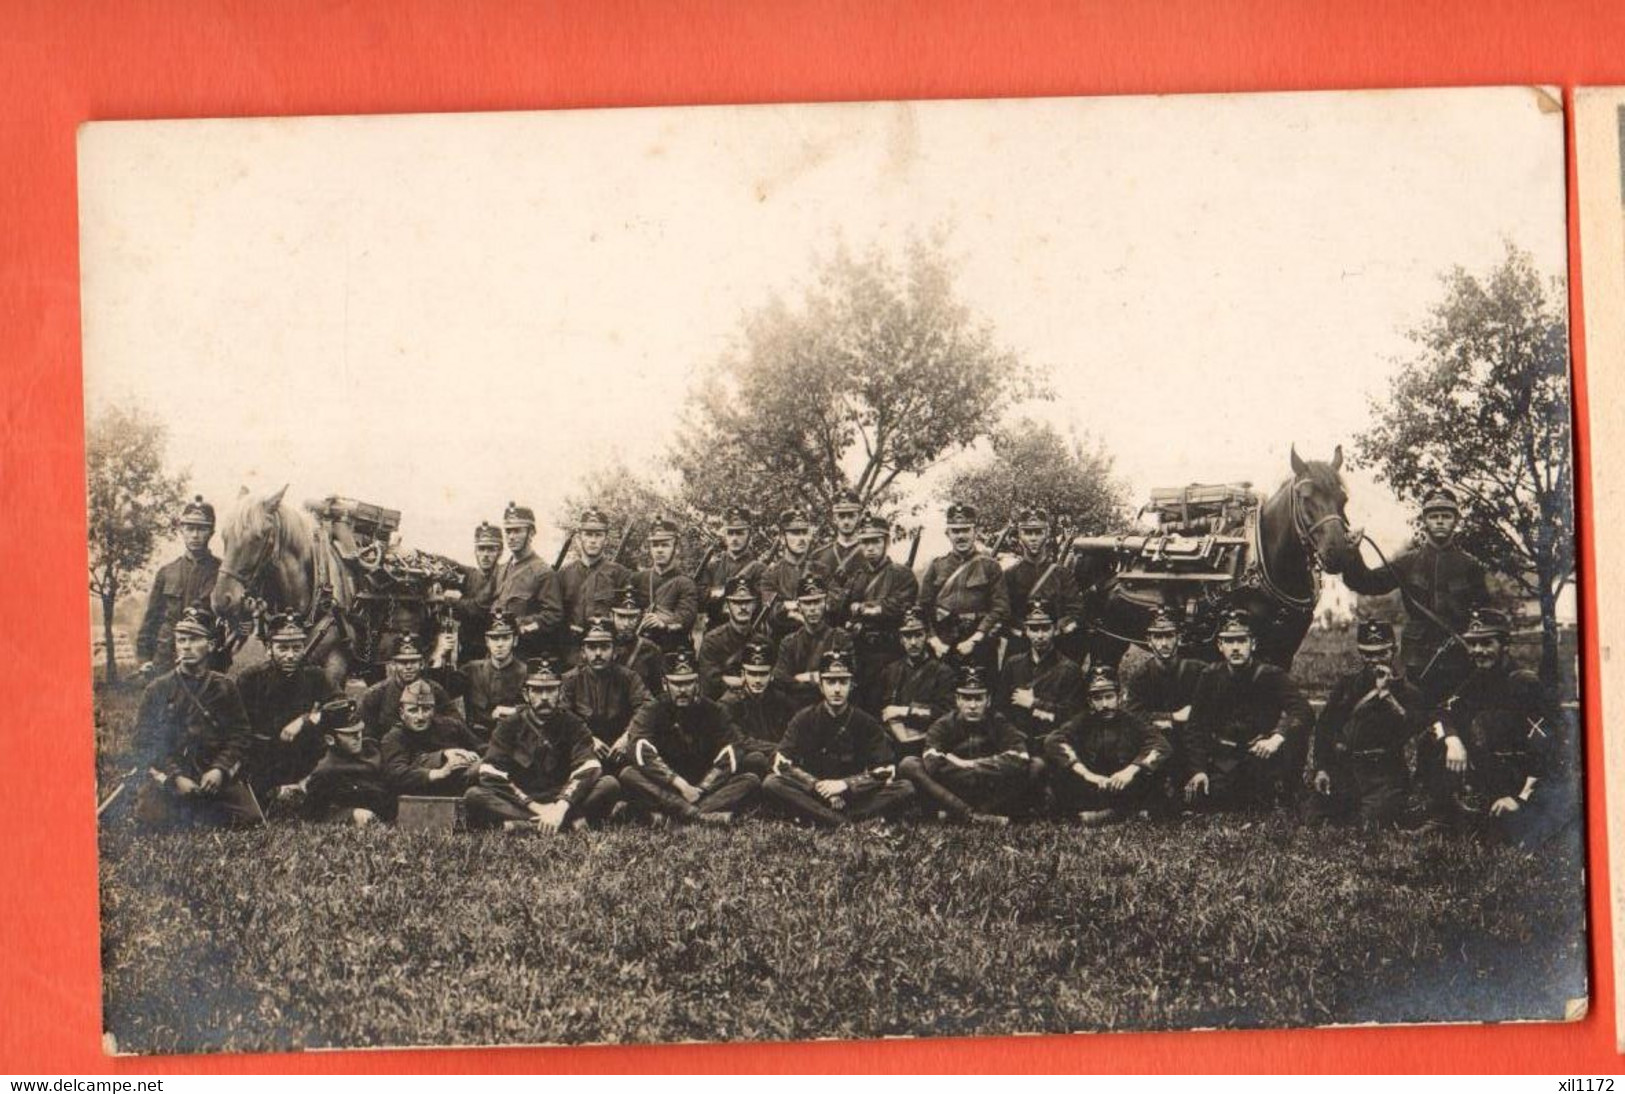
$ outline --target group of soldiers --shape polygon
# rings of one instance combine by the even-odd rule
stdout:
[[[305,659],[310,633],[296,616],[273,615],[264,631],[270,657],[231,678],[217,670],[217,624],[204,604],[217,562],[207,551],[215,514],[200,497],[180,517],[188,556],[159,572],[138,648],[153,674],[137,715],[138,816],[151,824],[262,823],[267,809],[368,824],[393,818],[402,795],[460,799],[467,826],[556,831],[628,814],[658,822],[728,823],[746,812],[770,811],[827,827],[907,812],[983,824],[1051,814],[1098,826],[1148,814],[1292,807],[1315,819],[1489,830],[1519,840],[1539,807],[1557,716],[1537,678],[1512,663],[1507,616],[1483,604],[1483,568],[1451,542],[1460,509],[1447,489],[1424,502],[1425,543],[1396,562],[1418,608],[1400,662],[1393,626],[1373,619],[1357,626],[1360,669],[1337,681],[1318,716],[1289,672],[1257,658],[1253,620],[1229,613],[1213,638],[1216,662],[1183,657],[1179,617],[1159,610],[1145,634],[1149,655],[1121,682],[1114,666],[1080,659],[1086,629],[1075,579],[1054,557],[1047,513],[1027,508],[1016,520],[1020,557],[1005,567],[978,546],[975,508],[955,503],[945,513],[950,550],[916,574],[888,557],[891,528],[848,494],[833,506],[834,541],[815,551],[808,516],[790,510],[777,521],[783,554],[771,560],[750,553],[750,514],[734,508],[723,515],[723,549],[694,577],[677,566],[678,525],[657,516],[647,534],[648,567],[633,573],[606,556],[607,515],[588,508],[573,531],[578,557],[556,571],[534,553],[534,512],[510,502],[500,529],[483,522],[475,532],[476,563],[451,601],[459,626],[424,648],[409,634],[392,651],[386,677],[350,699]]]

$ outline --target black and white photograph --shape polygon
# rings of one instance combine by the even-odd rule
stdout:
[[[1556,92],[1526,88],[683,107],[515,113],[95,122],[78,135],[90,589],[105,1047],[110,1054],[913,1037],[1573,1020],[1588,1008],[1564,118]]]

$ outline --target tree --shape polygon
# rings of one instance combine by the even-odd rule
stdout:
[[[626,534],[623,564],[636,568],[646,560],[642,548],[650,520],[657,515],[664,515],[679,523],[683,530],[680,539],[681,557],[693,557],[696,550],[701,551],[702,525],[699,516],[683,503],[675,490],[653,479],[639,475],[618,460],[594,467],[585,474],[578,488],[563,500],[555,515],[556,527],[572,528],[587,507],[603,509],[611,525],[611,537],[607,551],[613,551],[624,530]]]
[[[1099,442],[1088,445],[1076,435],[1064,436],[1054,426],[1025,417],[992,432],[990,452],[981,461],[953,475],[938,492],[943,500],[957,500],[977,506],[980,524],[990,529],[1002,526],[1026,506],[1046,508],[1054,524],[1069,522],[1077,534],[1097,534],[1119,529],[1127,523],[1128,487],[1114,475],[1114,461]]]
[[[182,504],[187,484],[187,475],[167,476],[164,470],[166,435],[164,426],[139,409],[112,408],[99,415],[87,429],[87,481],[89,572],[90,591],[102,601],[107,681],[117,682],[113,621],[118,597],[138,591],[147,580],[143,571],[150,560],[159,534],[170,529]]]
[[[859,260],[842,250],[816,268],[815,281],[798,308],[777,297],[744,318],[737,345],[705,372],[689,403],[672,456],[686,502],[695,510],[713,515],[732,503],[755,507],[770,515],[791,505],[825,512],[840,490],[852,488],[867,506],[881,511],[894,500],[900,479],[919,474],[987,433],[1016,399],[1048,395],[1035,371],[995,344],[991,329],[954,296],[954,270],[939,239],[911,241],[901,267],[878,248]]]
[[[1557,680],[1558,639],[1556,605],[1575,568],[1566,297],[1561,278],[1542,279],[1528,254],[1509,244],[1503,262],[1484,279],[1456,267],[1444,277],[1444,297],[1410,337],[1420,349],[1393,380],[1387,399],[1372,401],[1374,425],[1356,440],[1357,458],[1406,500],[1417,501],[1434,486],[1449,485],[1464,502],[1460,544],[1539,603],[1543,630],[1541,674],[1549,683]]]

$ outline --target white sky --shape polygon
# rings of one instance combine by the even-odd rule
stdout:
[[[729,343],[743,315],[778,290],[793,296],[815,257],[836,244],[899,246],[910,231],[950,224],[963,297],[1026,359],[1052,366],[1059,399],[1037,413],[1102,438],[1140,501],[1152,486],[1241,479],[1272,488],[1288,471],[1288,444],[1322,459],[1367,423],[1367,397],[1381,393],[1451,265],[1488,272],[1511,239],[1551,274],[1566,271],[1563,121],[1527,89],[625,110],[507,114],[90,124],[80,135],[87,410],[132,397],[169,422],[171,460],[224,509],[242,484],[308,498],[338,492],[402,510],[404,543],[467,558],[473,526],[518,498],[545,520],[590,464],[618,452],[633,466],[658,469],[691,377]],[[1351,516],[1388,548],[1406,539],[1406,514],[1367,476],[1351,474]]]

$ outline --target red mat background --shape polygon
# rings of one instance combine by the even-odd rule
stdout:
[[[1057,3],[893,2],[608,2],[243,0],[239,2],[0,0],[0,423],[0,765],[8,773],[0,808],[0,1072],[304,1071],[940,1069],[1533,1071],[1584,1074],[1617,1072],[1600,764],[1588,770],[1594,991],[1589,1017],[1563,1026],[1132,1035],[835,1044],[381,1053],[108,1060],[99,1053],[98,921],[86,625],[75,155],[75,126],[91,119],[493,110],[630,105],[1314,89],[1491,84],[1625,84],[1625,3],[1542,5],[1504,0],[1257,0]],[[1583,313],[1571,187],[1571,247],[1582,509],[1587,510]],[[1584,645],[1589,760],[1600,755],[1594,633]]]

